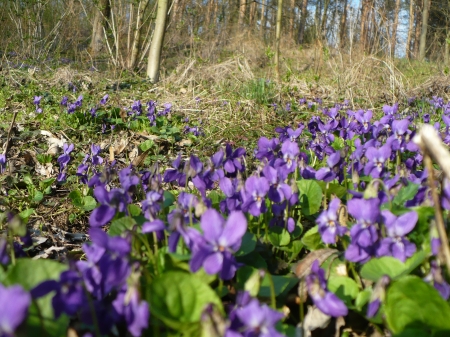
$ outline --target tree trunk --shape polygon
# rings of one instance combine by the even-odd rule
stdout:
[[[419,48],[420,34],[422,27],[422,17],[420,14],[421,10],[422,12],[423,4],[423,0],[419,0],[416,4],[415,18],[416,22],[415,28],[414,47],[414,58],[417,59],[419,58]]]
[[[267,0],[262,0],[261,7],[260,27],[260,33],[263,39],[265,37],[266,23],[266,13],[267,5],[266,7]]]
[[[166,22],[169,4],[169,0],[158,0],[158,5],[157,14],[155,22],[155,29],[149,52],[148,64],[147,69],[147,75],[152,83],[157,83],[159,79],[160,61],[162,48],[163,44],[166,25]]]
[[[275,58],[274,57],[275,64],[275,68],[276,78],[279,83],[280,81],[279,61],[280,59],[280,44],[281,32],[282,16],[282,12],[283,0],[278,0],[277,16],[276,25],[276,37]]]
[[[424,0],[423,6],[422,17],[422,27],[420,35],[419,56],[419,60],[422,61],[425,59],[426,49],[426,39],[428,24],[429,12],[431,0]]]
[[[298,42],[299,44],[303,44],[304,40],[304,35],[306,23],[307,10],[308,0],[303,0],[302,4],[301,15],[298,33]]]
[[[410,0],[409,17],[409,25],[407,37],[406,46],[406,58],[409,59],[410,59],[411,55],[411,43],[413,31],[414,19],[414,0]]]
[[[241,27],[243,26],[245,17],[246,9],[246,0],[240,0],[239,3],[239,15],[238,26]]]
[[[98,0],[98,7],[94,6],[95,14],[93,25],[92,36],[90,47],[91,51],[94,57],[97,53],[101,52],[104,46],[104,33],[103,29],[106,28],[106,22],[110,17],[111,10],[109,0]]]
[[[393,24],[391,40],[391,55],[394,59],[395,57],[395,51],[397,39],[397,32],[399,15],[400,7],[400,0],[396,0],[396,4],[395,7]],[[413,1],[411,0],[410,0],[411,2]]]
[[[131,55],[128,63],[128,67],[131,71],[132,70],[136,67],[137,57],[139,53],[140,45],[140,38],[142,30],[142,28],[141,21],[144,13],[149,3],[149,0],[145,0],[143,1],[139,1],[136,20],[136,25],[135,27],[133,43],[131,49]],[[131,21],[130,24],[131,26]]]
[[[362,0],[361,18],[360,33],[360,38],[359,42],[361,50],[364,51],[366,47],[366,42],[367,30],[366,28],[368,16],[369,12],[370,0]]]
[[[344,0],[343,7],[340,24],[340,28],[339,45],[340,49],[343,49],[345,46],[346,34],[347,14],[347,1],[349,0]]]
[[[444,58],[444,62],[445,66],[449,67],[450,52],[449,43],[450,35],[447,27],[447,32],[445,44]]]
[[[330,0],[325,0],[324,5],[323,13],[321,21],[321,25],[319,35],[320,33],[320,38],[323,40],[325,40],[326,34],[326,27],[328,18],[327,17]]]
[[[296,16],[295,9],[295,0],[291,0],[290,3],[290,15],[291,13],[289,20],[289,37],[291,41],[294,39],[294,34],[295,16]]]
[[[256,1],[252,1],[250,5],[250,9],[249,26],[252,27],[253,27],[255,19],[256,13]]]

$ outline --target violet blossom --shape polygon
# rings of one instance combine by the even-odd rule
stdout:
[[[326,281],[325,276],[325,271],[321,268],[320,268],[318,260],[315,260],[311,267],[311,273],[306,278],[306,284],[308,292],[314,304],[325,314],[329,316],[335,317],[346,316],[348,313],[348,309],[345,305],[343,301],[340,299],[333,293],[328,290]]]
[[[324,210],[319,216],[316,221],[318,225],[318,230],[321,236],[322,240],[325,244],[335,244],[337,240],[337,237],[343,236],[346,232],[347,228],[343,226],[339,223],[338,215],[341,204],[340,198],[335,198],[331,200],[331,201],[327,210]]]
[[[226,221],[215,209],[209,209],[201,216],[200,223],[201,228],[203,231],[203,236],[197,239],[192,250],[192,257],[190,264],[191,271],[196,272],[202,265],[208,274],[214,274],[218,273],[222,279],[228,280],[234,277],[238,265],[233,255],[240,248],[243,236],[247,229],[247,221],[243,213],[239,211],[231,212]]]

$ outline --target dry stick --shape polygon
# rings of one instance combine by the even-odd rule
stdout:
[[[429,175],[428,177],[435,209],[435,216],[438,232],[441,242],[447,268],[447,272],[450,276],[450,251],[447,234],[444,226],[444,222],[439,198],[434,181],[435,181],[433,164],[431,159],[434,159],[441,167],[448,179],[450,179],[450,154],[444,146],[435,129],[430,125],[423,125],[418,134],[414,137],[413,141],[420,146],[424,154],[424,161]]]
[[[4,148],[4,152],[3,153],[5,156],[6,157],[7,152],[10,145],[11,135],[12,130],[15,122],[16,117],[18,113],[18,111],[17,109],[14,113],[12,121],[10,127],[8,131],[7,138]]]

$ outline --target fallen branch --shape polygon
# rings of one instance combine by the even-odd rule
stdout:
[[[428,175],[429,185],[431,189],[433,201],[435,209],[435,218],[443,252],[447,268],[447,272],[450,276],[450,251],[447,234],[445,229],[439,196],[435,184],[434,169],[432,163],[432,159],[439,164],[447,178],[450,179],[450,154],[448,150],[442,142],[435,129],[430,125],[423,125],[418,134],[414,137],[413,141],[419,146],[424,154],[424,158],[425,166],[428,171]]]
[[[14,113],[13,118],[11,122],[10,127],[8,131],[7,138],[6,142],[4,146],[4,150],[3,153],[5,156],[6,157],[8,149],[9,149],[11,137],[12,130],[18,113],[18,111],[17,109]]]

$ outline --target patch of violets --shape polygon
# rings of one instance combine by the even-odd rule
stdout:
[[[57,316],[63,313],[90,326],[94,325],[93,310],[101,333],[108,334],[118,325],[125,325],[132,336],[139,336],[148,326],[151,308],[142,300],[136,276],[141,274],[140,263],[132,258],[132,238],[135,231],[144,234],[154,233],[158,245],[167,242],[169,252],[189,251],[189,270],[194,273],[201,269],[223,281],[232,280],[241,266],[236,256],[252,220],[264,218],[268,225],[282,227],[293,234],[297,222],[296,215],[303,192],[295,183],[300,179],[320,181],[326,191],[332,185],[344,187],[345,197],[332,196],[327,206],[320,211],[315,220],[322,243],[331,247],[344,247],[347,262],[362,265],[375,258],[389,256],[404,262],[420,248],[412,235],[419,220],[416,210],[395,212],[390,208],[397,193],[411,182],[420,185],[416,195],[405,203],[406,208],[432,203],[426,187],[427,171],[422,169],[422,157],[412,142],[416,126],[412,120],[400,114],[398,105],[383,107],[384,116],[377,121],[372,110],[351,111],[346,103],[329,108],[322,107],[321,99],[314,102],[300,101],[301,106],[314,106],[323,113],[307,122],[276,128],[277,138],[260,137],[254,152],[227,144],[204,162],[199,157],[178,155],[164,173],[147,171],[137,172],[131,166],[118,170],[115,163],[108,163],[100,156],[101,148],[94,143],[76,171],[80,181],[92,189],[99,206],[89,216],[91,244],[83,244],[84,259],[75,262],[55,280],[43,282],[28,293],[19,287],[0,287],[1,297],[16,296],[18,302],[14,313],[0,311],[0,332],[7,336],[13,334],[25,317],[31,300],[51,293],[53,307]],[[242,291],[229,311],[225,336],[281,336],[274,326],[285,316]],[[327,315],[334,317],[346,316],[349,310],[342,300],[328,288],[325,270],[320,267],[319,261],[314,261],[305,280],[307,293],[314,305]],[[121,236],[109,236],[102,228],[118,217],[129,215],[129,205],[139,202],[145,220]],[[436,239],[431,240],[432,257],[429,274],[423,279],[433,285],[444,299],[450,298],[450,287],[441,271]],[[383,276],[374,286],[366,314],[367,318],[376,317],[384,300],[384,294],[391,280]],[[441,135],[444,141],[450,139],[450,107],[437,98],[430,101],[435,111],[442,110],[445,129]],[[173,106],[167,102],[159,112],[154,101],[146,103],[149,123],[156,126],[156,117],[169,114]],[[58,181],[65,181],[73,144],[64,144],[63,153],[58,159],[60,170]],[[165,196],[163,186],[183,187],[170,211],[164,209]],[[443,181],[441,203],[444,209],[450,209],[450,183]],[[0,264],[10,264],[7,241],[0,237]],[[61,103],[71,113],[83,105],[81,94],[73,104],[65,97]],[[247,172],[246,158],[250,154],[260,163],[254,172]],[[141,101],[136,99],[130,109],[130,114],[138,116],[144,113]],[[214,208],[210,192],[218,188],[224,195]],[[104,106],[108,99],[107,94],[99,103]],[[290,104],[285,111],[293,111]],[[0,171],[3,166],[0,155]],[[92,300],[91,307],[85,305]]]

